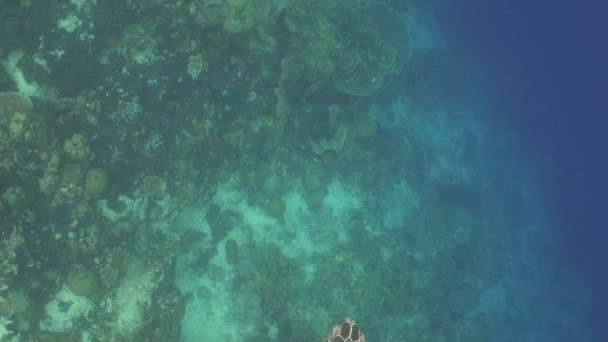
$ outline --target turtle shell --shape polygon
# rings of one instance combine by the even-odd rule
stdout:
[[[365,337],[363,333],[358,328],[355,321],[348,318],[346,318],[333,327],[328,337],[323,342],[365,342]]]

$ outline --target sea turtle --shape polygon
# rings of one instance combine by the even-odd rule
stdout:
[[[365,342],[365,338],[364,334],[360,331],[356,324],[354,320],[348,318],[344,318],[342,321],[333,327],[328,337],[323,342]]]

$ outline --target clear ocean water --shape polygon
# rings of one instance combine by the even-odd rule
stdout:
[[[572,294],[571,300],[581,303],[587,300],[587,308],[576,318],[586,324],[592,340],[603,341],[607,339],[606,314],[608,279],[605,266],[607,233],[604,217],[608,204],[604,195],[608,185],[606,178],[608,163],[606,156],[606,128],[608,124],[603,108],[608,84],[607,48],[601,42],[606,26],[606,5],[598,1],[571,3],[565,1],[528,3],[524,2],[500,3],[468,1],[460,5],[438,4],[451,33],[465,59],[480,65],[490,91],[494,110],[492,116],[495,121],[504,121],[509,128],[512,142],[518,149],[535,178],[534,185],[543,198],[543,214],[547,220],[543,230],[554,239],[554,245],[546,253],[548,264],[553,265],[557,284],[574,278],[584,287],[578,295]],[[549,340],[569,340],[564,336],[559,334]],[[468,17],[466,24],[459,20],[459,16]],[[469,13],[478,13],[474,19]]]
[[[68,0],[60,1],[0,0],[0,341],[104,341],[331,342],[608,341],[608,254],[608,176],[607,131],[608,48],[606,42],[608,5],[599,1],[363,0]]]

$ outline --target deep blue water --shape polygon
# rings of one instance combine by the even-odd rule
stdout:
[[[608,117],[606,105],[608,94],[608,57],[606,40],[608,4],[601,1],[498,1],[467,0],[463,1],[438,1],[436,9],[444,32],[451,43],[450,47],[470,63],[479,67],[489,94],[492,120],[505,122],[537,179],[547,206],[549,223],[548,227],[558,240],[549,257],[564,270],[558,277],[582,277],[591,290],[592,309],[583,319],[590,321],[596,341],[607,341],[608,280],[606,262],[608,258],[608,224],[606,218],[608,211]]]

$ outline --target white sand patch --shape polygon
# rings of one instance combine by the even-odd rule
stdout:
[[[328,187],[328,193],[323,202],[323,206],[331,211],[334,218],[343,218],[349,215],[353,211],[361,208],[361,203],[359,198],[358,191],[348,188],[341,182],[336,179],[332,181]]]
[[[224,247],[226,239],[234,239],[238,245],[272,243],[278,246],[285,256],[298,259],[303,264],[307,281],[314,281],[315,265],[311,262],[307,262],[315,252],[325,252],[341,241],[348,241],[348,226],[344,223],[354,211],[362,208],[357,190],[344,185],[336,179],[328,187],[328,193],[323,202],[323,207],[317,212],[311,212],[305,200],[297,179],[290,185],[291,190],[284,195],[285,207],[284,217],[281,222],[268,215],[261,209],[248,203],[247,198],[240,188],[238,180],[234,179],[226,183],[219,185],[211,203],[219,206],[222,211],[231,210],[242,216],[242,223],[231,230],[223,241],[216,241],[217,253],[211,259],[206,269],[194,273],[192,268],[196,258],[195,252],[180,256],[177,266],[177,285],[184,294],[190,297],[182,323],[182,341],[242,341],[259,335],[259,327],[268,326],[268,341],[276,341],[276,331],[272,322],[265,322],[261,310],[260,299],[257,293],[243,292],[235,293],[232,283],[234,275],[233,266],[227,264]],[[209,224],[206,220],[206,207],[193,207],[183,211],[175,220],[182,226],[210,233]],[[246,254],[239,257],[247,258]]]

